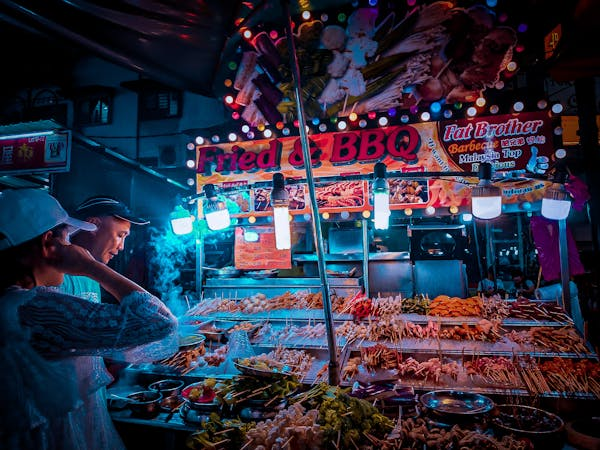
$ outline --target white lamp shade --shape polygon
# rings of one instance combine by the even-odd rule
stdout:
[[[274,207],[273,210],[275,234],[276,248],[280,250],[289,249],[291,248],[291,235],[289,219],[289,211],[287,206],[280,207]]]
[[[374,225],[375,229],[386,230],[389,226],[389,218],[391,214],[389,204],[389,193],[386,189],[386,191],[376,191],[373,193],[374,209]]]
[[[220,230],[227,228],[230,224],[230,215],[228,209],[221,209],[216,211],[206,212],[205,216],[207,223],[208,228],[215,231]]]
[[[559,220],[566,219],[569,215],[571,203],[569,200],[559,200],[555,199],[543,198],[542,200],[541,213],[545,218],[553,220]]]
[[[193,230],[193,225],[192,216],[176,218],[170,220],[172,229],[174,234],[179,235],[183,235],[191,233]]]
[[[472,198],[472,215],[480,219],[492,219],[497,217],[501,214],[502,206],[502,200],[501,196],[484,196],[480,197],[474,196]]]

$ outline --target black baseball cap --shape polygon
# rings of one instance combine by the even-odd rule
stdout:
[[[89,198],[78,205],[72,215],[83,220],[86,218],[92,217],[113,216],[136,225],[145,225],[150,223],[148,220],[135,216],[129,208],[129,207],[119,200],[113,197],[105,196],[96,196]]]

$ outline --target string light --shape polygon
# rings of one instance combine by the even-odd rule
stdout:
[[[225,103],[229,105],[231,105],[234,101],[234,99],[232,95],[226,95],[224,98]]]
[[[330,215],[328,212],[324,212],[323,214],[322,212],[322,218],[325,220],[329,219]]]
[[[359,122],[359,127],[363,128],[367,126],[367,121],[365,119],[361,119]]]
[[[405,114],[403,114],[400,118],[401,122],[404,123],[408,123],[409,119],[409,116]]]
[[[213,135],[211,139],[213,141],[211,142],[218,143],[220,141],[220,137],[217,135]]]
[[[518,101],[513,104],[513,110],[517,112],[521,112],[524,108],[524,106],[523,102],[519,101]]]
[[[205,141],[203,137],[199,136],[198,135],[195,139],[196,144],[199,145],[203,145]]]
[[[362,214],[363,218],[367,219],[371,216],[371,212],[368,210],[364,210],[366,211],[362,211]]]
[[[349,120],[353,122],[357,120],[358,116],[355,112],[353,112],[348,116]]]
[[[448,119],[452,117],[453,113],[450,109],[446,109],[448,110],[445,110],[443,114],[444,118]]]
[[[191,169],[195,168],[195,161],[190,159],[186,161],[186,167],[190,168]]]
[[[268,129],[265,129],[263,133],[263,136],[266,138],[271,138],[273,134],[272,130]]]
[[[410,208],[406,208],[405,210],[404,208],[404,214],[407,216],[412,216],[413,212],[414,211]]]
[[[466,112],[467,115],[471,117],[475,116],[477,113],[477,109],[474,107],[469,107]]]
[[[307,20],[309,20],[311,17],[311,12],[307,10],[306,10],[302,12],[302,19]]]
[[[250,129],[249,125],[245,124],[241,127],[241,131],[244,133],[248,133],[250,130]]]
[[[246,29],[242,32],[242,36],[246,39],[248,40],[252,38],[252,31],[250,29]]]
[[[563,110],[563,105],[560,103],[556,103],[552,105],[551,111],[555,114],[560,114]]]
[[[479,97],[478,99],[477,97],[475,104],[479,107],[484,107],[486,103],[486,99],[483,97]]]
[[[340,120],[337,125],[338,129],[341,130],[345,130],[347,127],[347,123],[345,121],[341,120]]]
[[[506,68],[509,72],[513,72],[517,70],[517,63],[514,61],[512,61],[507,64]]]
[[[383,117],[383,116],[379,118],[378,123],[379,125],[383,127],[387,125],[389,121],[388,121],[387,117]]]
[[[235,142],[238,138],[236,133],[229,133],[228,138],[230,142]]]
[[[254,224],[256,221],[257,220],[255,216],[250,216],[249,218],[248,216],[248,221],[250,224]]]
[[[433,206],[429,205],[431,206],[427,206],[424,211],[426,215],[427,215],[431,216],[435,214],[436,209]]]
[[[321,123],[319,126],[319,131],[323,132],[327,131],[327,125],[325,123]]]
[[[548,104],[546,100],[544,99],[542,99],[537,102],[537,108],[541,110],[546,108]]]
[[[421,114],[421,120],[424,121],[429,121],[431,117],[430,113],[426,111]]]
[[[450,205],[449,212],[452,214],[457,214],[459,210],[459,209],[456,205],[452,205],[451,207]]]
[[[195,149],[195,147],[194,143],[191,142],[186,145],[187,150],[191,150],[190,151]]]
[[[495,114],[497,114],[499,111],[499,106],[497,105],[491,105],[489,111],[490,109],[490,113]]]
[[[188,186],[194,186],[195,184],[195,180],[192,178],[188,178],[186,181]]]

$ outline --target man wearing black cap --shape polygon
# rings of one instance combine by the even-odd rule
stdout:
[[[105,196],[95,196],[83,201],[73,212],[72,216],[96,225],[97,230],[92,232],[82,231],[71,235],[71,242],[88,250],[96,260],[106,264],[123,249],[125,240],[130,233],[131,225],[147,225],[149,221],[135,216],[125,204],[116,198]],[[107,417],[105,388],[113,381],[113,377],[107,370],[102,357],[89,356],[73,357],[74,368],[77,374],[78,385],[83,402],[83,406],[72,419],[73,422],[82,421],[89,425],[80,429],[86,430],[86,440],[90,446],[87,450],[124,449],[123,445],[117,431]],[[73,276],[66,274],[63,284],[58,288],[63,292],[97,303],[101,302],[101,292],[100,285],[92,279],[81,276]],[[104,421],[97,421],[98,411],[105,412]],[[90,426],[91,421],[94,426]]]

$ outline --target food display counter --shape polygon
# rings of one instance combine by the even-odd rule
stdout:
[[[458,392],[462,395],[482,395],[497,404],[510,403],[531,404],[562,413],[566,419],[575,412],[593,412],[600,402],[600,367],[597,356],[574,327],[570,319],[555,302],[473,297],[460,299],[443,296],[433,299],[424,297],[406,298],[399,296],[368,299],[359,295],[334,298],[333,310],[342,388],[353,391],[360,387],[386,386],[382,397],[375,402],[380,412],[389,412],[389,403],[384,402],[391,385],[397,392],[412,393],[404,405],[405,419],[431,427],[427,413],[413,407],[426,392]],[[308,295],[300,289],[295,293],[267,296],[258,291],[247,297],[205,299],[180,318],[181,329],[190,335],[204,335],[200,347],[184,349],[180,352],[194,358],[180,357],[176,365],[168,361],[127,367],[125,378],[142,387],[160,379],[170,378],[181,379],[188,385],[209,379],[224,380],[229,384],[248,376],[237,364],[242,360],[251,367],[256,367],[255,376],[267,383],[275,382],[269,370],[282,370],[282,376],[293,374],[300,384],[299,392],[308,392],[327,381],[328,351],[319,292]],[[202,429],[202,423],[193,423],[180,411],[167,420],[166,409],[153,418],[138,418],[121,409],[112,412],[114,421],[126,423],[143,423],[185,431]],[[490,414],[471,415],[469,421],[490,425]],[[122,385],[114,388],[119,395],[126,393]],[[281,409],[273,407],[269,417],[273,418]],[[266,417],[256,413],[255,422]],[[469,427],[463,416],[459,424]],[[271,366],[278,357],[281,364]]]

